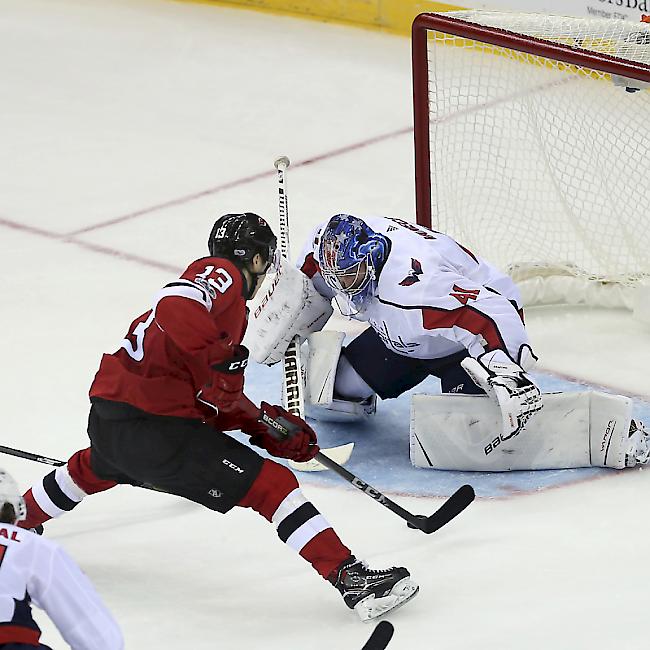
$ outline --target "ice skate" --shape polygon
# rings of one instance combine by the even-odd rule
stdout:
[[[394,610],[408,601],[416,595],[419,589],[418,585],[411,579],[409,571],[402,567],[394,567],[387,569],[371,570],[362,562],[352,557],[339,567],[334,584],[343,596],[344,601],[349,608],[354,609],[363,621],[372,620]]]
[[[647,464],[650,460],[650,429],[645,426],[641,421],[632,419],[630,424],[629,437],[629,446],[626,455],[626,467],[632,467],[639,464]]]

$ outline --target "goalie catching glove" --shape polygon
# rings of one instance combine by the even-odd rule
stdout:
[[[512,361],[503,350],[495,350],[483,354],[477,358],[468,357],[462,360],[461,364],[475,384],[496,400],[501,411],[503,427],[501,439],[506,440],[519,434],[533,414],[542,408],[542,403],[540,391],[521,366]]]

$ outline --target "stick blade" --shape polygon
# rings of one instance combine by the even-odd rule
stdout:
[[[457,516],[471,504],[475,498],[475,492],[471,485],[465,484],[454,493],[431,515],[423,520],[417,527],[427,534],[430,534],[438,530]]]
[[[274,161],[274,165],[276,169],[281,169],[279,168],[285,169],[289,167],[290,165],[290,161],[288,157],[286,156],[281,156]]]
[[[321,452],[339,465],[344,465],[350,458],[355,443],[349,443],[336,447],[324,449],[320,449]],[[294,470],[306,472],[321,471],[329,469],[314,458],[306,462],[298,462],[290,460],[288,462],[289,466]]]
[[[384,650],[390,641],[394,633],[394,626],[388,621],[382,621],[377,624],[370,637],[361,650]]]

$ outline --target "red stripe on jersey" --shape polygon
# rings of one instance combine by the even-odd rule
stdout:
[[[446,310],[438,308],[422,307],[423,327],[432,330],[442,328],[450,328],[456,326],[478,336],[482,336],[487,344],[486,351],[498,349],[506,349],[495,322],[484,314],[470,307],[465,306],[452,310]]]
[[[14,625],[0,625],[0,644],[19,643],[35,646],[39,646],[40,631]]]
[[[479,263],[477,257],[468,249],[462,245],[458,244],[459,247],[468,255],[478,264]]]
[[[301,271],[311,279],[316,273],[320,273],[320,268],[318,263],[315,259],[313,253],[309,253],[301,267]]]

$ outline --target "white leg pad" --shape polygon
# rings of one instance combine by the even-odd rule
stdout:
[[[414,395],[411,406],[410,455],[412,464],[419,467],[449,470],[472,471],[498,471],[572,468],[594,466],[610,467],[619,469],[624,467],[630,426],[632,401],[627,397],[590,391],[586,392],[542,394],[544,408],[534,415],[520,434],[506,441],[500,439],[501,417],[498,407],[489,397],[477,395]]]
[[[371,400],[357,401],[334,398],[334,388],[338,363],[345,334],[334,330],[323,330],[309,335],[307,339],[309,350],[307,360],[306,373],[305,409],[308,416],[314,419],[326,421],[349,422],[359,421],[365,418],[374,411],[375,403],[374,396]]]

